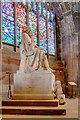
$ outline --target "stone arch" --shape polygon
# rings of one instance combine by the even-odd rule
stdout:
[[[78,54],[78,33],[76,31],[76,27],[74,23],[73,16],[72,6],[71,3],[67,2],[55,2],[57,3],[53,3],[53,6],[55,10],[56,16],[57,14],[57,19],[59,24],[61,39],[61,48],[62,60],[64,64],[65,80],[65,81],[67,85],[68,81],[73,81],[77,83],[78,77],[78,56],[77,58]]]

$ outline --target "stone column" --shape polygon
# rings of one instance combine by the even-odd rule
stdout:
[[[14,32],[15,34],[14,39],[14,43],[15,47],[14,45],[14,51],[16,52],[17,40],[17,25],[16,12],[16,2],[14,2]]]

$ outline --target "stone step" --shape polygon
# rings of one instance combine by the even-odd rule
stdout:
[[[60,100],[5,100],[3,101],[2,102],[2,106],[49,106],[58,107],[59,101]]]
[[[26,107],[16,106],[18,107],[14,106],[6,106],[8,107],[3,106],[1,110],[0,108],[0,114],[2,110],[2,114],[15,115],[66,115],[66,109],[62,109],[57,107],[58,108],[54,107],[56,108],[50,107],[36,107],[32,106],[30,107]]]

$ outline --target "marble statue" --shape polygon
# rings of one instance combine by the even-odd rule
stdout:
[[[29,99],[31,100],[36,99],[41,100],[54,99],[54,94],[52,94],[53,87],[55,86],[55,76],[52,72],[52,71],[49,67],[48,61],[46,56],[42,47],[37,46],[36,47],[33,43],[31,39],[31,32],[32,32],[30,27],[28,26],[26,27],[25,27],[21,37],[20,52],[20,56],[21,58],[19,70],[14,74],[14,90],[13,99]]]
[[[55,84],[55,89],[54,90],[58,99],[59,99],[60,103],[61,104],[65,103],[65,95],[63,93],[61,85],[61,81],[56,81]]]
[[[21,40],[22,46],[21,46],[23,50],[21,51],[22,53],[20,54],[25,54],[25,62],[24,71],[27,72],[32,72],[42,68],[42,69],[47,70],[51,70],[52,71],[49,67],[48,61],[46,56],[44,52],[44,49],[42,47],[36,46],[32,43],[31,38],[31,29],[28,25],[27,27],[25,27],[24,31],[23,31]]]
[[[55,89],[57,97],[60,101],[61,98],[62,92],[61,82],[60,81],[56,81],[55,85]]]

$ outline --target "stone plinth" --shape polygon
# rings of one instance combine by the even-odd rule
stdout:
[[[42,100],[49,99],[54,99],[54,96],[52,95],[53,83],[55,84],[55,78],[54,74],[51,73],[51,72],[40,69],[34,72],[28,73],[26,73],[22,72],[22,73],[18,71],[14,76],[14,92],[13,99],[28,99],[32,100],[35,99],[40,100],[38,99]]]

